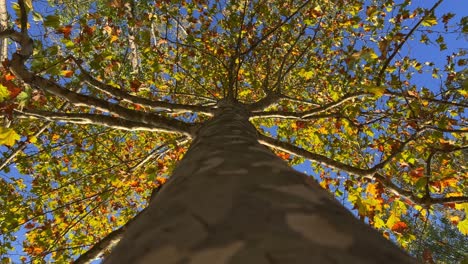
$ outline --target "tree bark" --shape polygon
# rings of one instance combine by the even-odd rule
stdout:
[[[221,263],[237,264],[308,263],[360,263],[415,263],[415,261],[376,231],[360,221],[309,177],[291,168],[267,148],[257,142],[257,131],[248,121],[249,113],[241,104],[221,102],[215,115],[199,129],[189,150],[174,171],[172,176],[148,207],[129,227],[121,241],[103,263],[188,263],[192,264]]]
[[[6,0],[0,0],[0,31],[6,30],[8,27],[8,15],[7,11]],[[1,62],[5,61],[8,57],[8,39],[4,38],[0,38],[0,63],[0,67],[2,67]]]

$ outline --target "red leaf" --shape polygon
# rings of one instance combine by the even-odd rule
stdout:
[[[422,257],[423,257],[424,263],[428,263],[431,264],[435,263],[433,259],[432,253],[429,249],[425,248],[427,249],[424,249]]]
[[[302,121],[296,121],[296,125],[297,129],[301,129],[305,127],[306,126],[306,122]]]
[[[138,90],[142,83],[138,80],[133,80],[130,82],[130,86],[132,90],[132,91],[137,92],[138,92]]]
[[[409,173],[411,177],[416,178],[416,179],[421,177],[424,176],[424,167],[420,167],[418,168],[414,170],[413,170]]]
[[[21,94],[22,89],[16,86],[9,86],[7,87],[10,93],[10,98],[16,98],[16,97],[20,92]]]
[[[35,227],[35,224],[31,222],[29,222],[24,226],[26,230],[27,229],[31,229]]]

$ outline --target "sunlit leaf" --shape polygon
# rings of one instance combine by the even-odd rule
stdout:
[[[16,142],[16,141],[20,140],[20,135],[16,133],[13,129],[10,128],[0,127],[0,145],[2,145],[13,146]]]

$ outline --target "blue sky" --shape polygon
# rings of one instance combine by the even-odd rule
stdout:
[[[421,58],[424,61],[431,61],[441,66],[445,64],[445,57],[448,55],[446,51],[441,51],[437,48],[433,46],[428,46],[422,45],[416,40],[409,42],[404,48],[414,56]],[[453,19],[455,21],[459,21],[461,17],[468,16],[468,1],[464,0],[445,0],[436,11],[437,17],[444,13],[451,12],[457,14]],[[467,40],[457,34],[452,34],[444,36],[450,51],[454,48],[468,48]],[[0,177],[7,179],[10,178],[27,178],[17,172],[17,171],[12,164],[10,173],[0,172]],[[422,86],[432,87],[435,85],[439,85],[431,78],[419,78],[418,83]],[[11,252],[14,254],[16,253],[21,254],[21,242],[24,238],[25,230],[23,227],[17,234],[18,239],[17,241],[18,247],[16,252]],[[419,6],[430,7],[436,1],[422,0],[412,0],[414,6]],[[294,167],[299,171],[309,173],[311,172],[309,162],[305,162],[305,163]],[[19,260],[18,256],[9,256],[13,257],[14,263],[18,263]],[[4,147],[0,146],[0,154],[8,150]],[[11,6],[11,1],[7,1],[9,8],[9,12],[12,13]]]

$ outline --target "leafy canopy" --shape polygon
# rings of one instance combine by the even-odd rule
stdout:
[[[444,217],[464,235],[468,235],[467,178],[467,90],[466,51],[449,45],[468,31],[468,19],[437,12],[440,1],[421,6],[411,5],[410,1],[379,0],[239,1],[204,0],[184,1],[133,1],[129,0],[89,1],[51,1],[47,3],[30,0],[13,4],[12,29],[29,35],[34,41],[34,50],[24,65],[37,78],[20,81],[20,73],[8,70],[15,67],[14,60],[5,61],[0,82],[0,106],[11,127],[0,129],[4,170],[22,173],[2,174],[0,178],[0,253],[8,263],[10,254],[23,251],[21,260],[68,262],[112,231],[123,225],[145,206],[152,190],[162,184],[184,152],[189,142],[182,123],[193,124],[201,123],[209,118],[217,101],[223,98],[235,99],[247,105],[252,112],[251,121],[270,141],[278,155],[293,165],[304,163],[324,188],[333,193],[361,218],[406,248],[420,236],[414,224]],[[20,43],[22,39],[10,32],[2,34]],[[27,233],[17,241],[15,235],[19,230]],[[15,167],[8,167],[9,157],[14,157]],[[11,54],[17,46],[10,45]]]

